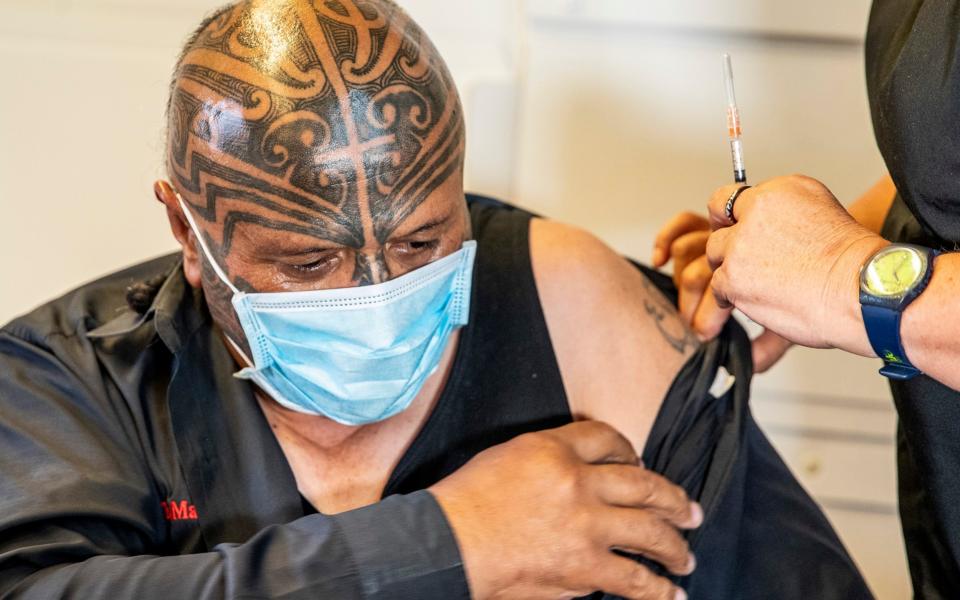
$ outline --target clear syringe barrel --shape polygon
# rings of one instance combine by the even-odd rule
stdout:
[[[745,183],[746,178],[741,137],[742,133],[739,111],[737,106],[733,75],[731,59],[730,54],[723,54],[723,73],[727,102],[727,115],[728,133],[736,183]]]

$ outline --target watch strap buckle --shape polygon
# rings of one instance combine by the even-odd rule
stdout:
[[[914,378],[922,372],[911,365],[885,362],[883,367],[878,372],[891,380],[904,381]]]

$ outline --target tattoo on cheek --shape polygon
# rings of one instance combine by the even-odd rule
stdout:
[[[356,257],[355,268],[352,276],[352,280],[361,286],[366,285],[371,285],[387,281],[390,276],[382,248],[372,257],[367,254],[357,252]]]
[[[667,343],[678,353],[683,354],[689,349],[695,349],[699,344],[699,340],[679,317],[675,308],[651,282],[644,277],[643,286],[649,295],[644,301],[645,310],[649,316],[653,318],[658,330]]]
[[[250,357],[250,350],[241,326],[232,305],[233,292],[220,280],[205,257],[202,261],[202,275],[203,291],[208,308],[215,323],[236,343],[241,347],[246,354]],[[250,290],[250,284],[241,279],[234,283],[240,290]]]

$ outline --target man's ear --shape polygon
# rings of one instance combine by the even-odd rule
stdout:
[[[184,270],[184,274],[189,284],[195,288],[200,288],[202,279],[202,258],[199,253],[196,237],[184,215],[176,193],[172,187],[167,181],[160,180],[154,183],[154,190],[157,200],[165,206],[172,233],[182,247]]]

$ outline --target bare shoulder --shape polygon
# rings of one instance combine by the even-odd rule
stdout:
[[[534,277],[572,411],[577,417],[603,420],[616,427],[630,439],[640,451],[666,392],[680,369],[699,344],[678,316],[672,305],[640,271],[595,236],[579,228],[548,220],[535,219],[531,221],[530,246]]]

